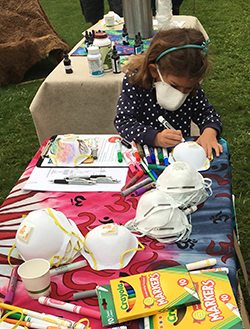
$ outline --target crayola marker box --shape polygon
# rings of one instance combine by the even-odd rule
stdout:
[[[163,314],[158,314],[150,317],[150,328],[153,329],[174,328],[179,329],[189,328],[196,329],[194,328],[203,329],[217,329],[221,328],[226,329],[239,329],[244,328],[229,280],[226,272],[222,271],[223,272],[215,272],[191,274],[192,279],[201,301],[201,304],[192,305],[181,309],[169,311]]]
[[[110,281],[110,285],[103,286],[110,292],[106,292],[98,289],[98,299],[101,312],[102,322],[104,326],[123,322],[148,316],[173,309],[200,303],[200,301],[189,273],[184,265],[172,267],[130,276],[118,278]]]

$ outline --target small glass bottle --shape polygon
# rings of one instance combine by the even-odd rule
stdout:
[[[117,52],[116,46],[114,44],[113,49],[113,50],[111,58],[113,73],[118,74],[116,73],[121,73],[121,68],[120,57]]]
[[[137,55],[141,54],[141,44],[140,40],[139,40],[137,35],[135,36],[134,49],[134,54]]]
[[[123,28],[122,37],[123,45],[129,45],[129,38],[126,26],[124,23]]]
[[[68,54],[66,50],[64,50],[64,55],[63,53],[64,58],[63,62],[64,64],[65,70],[67,74],[73,73],[73,70],[71,64],[71,60],[69,58]]]
[[[99,47],[97,46],[90,45],[88,49],[88,53],[87,57],[89,68],[89,72],[92,77],[98,77],[103,76],[104,72],[103,68],[102,57],[99,50]]]

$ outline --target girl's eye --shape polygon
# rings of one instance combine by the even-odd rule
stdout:
[[[176,89],[178,88],[178,86],[171,84],[171,88],[172,87]]]

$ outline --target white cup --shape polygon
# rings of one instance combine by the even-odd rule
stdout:
[[[40,258],[37,258],[26,261],[18,267],[18,274],[21,278],[29,297],[33,299],[37,299],[42,296],[47,296],[51,293],[50,276],[50,264],[47,260]]]
[[[105,23],[106,26],[109,27],[113,27],[114,25],[114,13],[112,12],[107,13],[109,14],[104,15]]]

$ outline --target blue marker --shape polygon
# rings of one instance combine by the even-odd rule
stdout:
[[[156,173],[151,169],[150,171],[152,175],[153,175],[156,180],[158,179],[158,177]]]
[[[168,152],[166,148],[162,148],[164,160],[165,167],[166,166],[170,165],[169,164],[168,156]]]
[[[154,150],[153,147],[149,147],[150,155],[152,162],[152,163],[156,163],[155,160]]]

